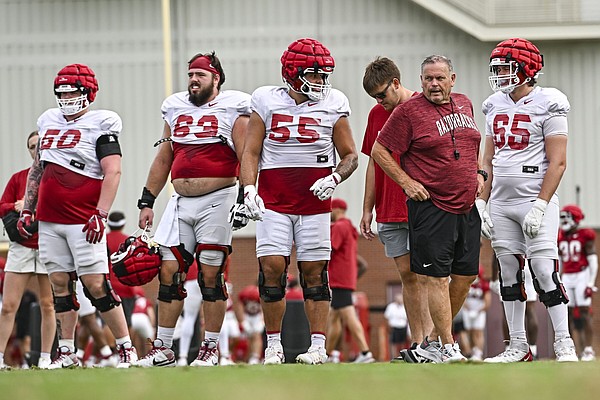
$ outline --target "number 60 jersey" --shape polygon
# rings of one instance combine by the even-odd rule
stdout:
[[[495,153],[492,160],[494,179],[492,196],[495,201],[526,201],[531,197],[535,198],[539,193],[544,176],[548,167],[548,161],[545,150],[545,138],[554,135],[568,135],[567,114],[571,108],[565,95],[557,89],[536,87],[529,94],[515,103],[509,95],[498,91],[483,102],[482,110],[486,117],[486,136],[491,136],[495,146]]]

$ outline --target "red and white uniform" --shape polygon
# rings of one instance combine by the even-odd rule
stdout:
[[[96,152],[98,140],[105,135],[109,136],[109,141],[117,139],[122,129],[121,119],[115,112],[106,110],[90,110],[75,120],[67,121],[60,110],[56,108],[47,110],[38,119],[40,161],[44,168],[39,187],[36,215],[39,222],[39,243],[40,259],[45,265],[49,273],[75,271],[80,275],[101,273],[108,274],[108,260],[105,236],[98,244],[88,244],[82,231],[83,226],[95,212],[101,191],[103,176],[101,164]]]
[[[103,176],[101,165],[96,153],[96,143],[101,136],[106,135],[119,136],[122,128],[121,118],[115,112],[106,110],[91,110],[72,121],[67,121],[59,108],[48,110],[41,115],[37,122],[40,139],[40,160],[44,166],[44,172],[40,183],[36,217],[40,221],[62,224],[85,224],[95,211],[100,193]]]
[[[258,333],[262,333],[265,327],[264,320],[260,303],[260,296],[258,287],[255,285],[250,285],[243,288],[238,295],[238,298],[243,305],[244,313],[244,320],[242,324],[245,334],[249,335]]]
[[[282,213],[301,215],[310,215],[331,212],[331,200],[321,201],[308,190],[315,181],[330,174],[337,164],[333,139],[333,128],[339,118],[350,116],[350,109],[347,97],[340,90],[332,89],[326,99],[319,101],[308,101],[298,104],[289,96],[287,87],[264,86],[255,90],[252,96],[252,110],[260,116],[266,127],[266,132],[259,167],[258,193],[263,199],[266,209]]]
[[[542,182],[548,167],[548,161],[545,151],[545,138],[555,135],[566,135],[568,131],[566,115],[571,107],[565,95],[556,89],[536,87],[527,95],[515,103],[508,94],[497,92],[484,101],[482,108],[486,118],[486,136],[492,137],[495,145],[495,153],[492,160],[493,170],[493,180],[490,201],[490,215],[494,225],[494,233],[492,244],[498,256],[506,254],[525,254],[528,258],[532,256],[543,258],[558,259],[556,247],[559,219],[558,198],[555,193],[550,201],[539,233],[536,238],[526,240],[522,230],[523,219],[540,192]]]
[[[463,323],[466,330],[475,329],[480,330],[484,329],[486,324],[485,297],[486,293],[488,293],[490,289],[488,281],[479,276],[471,285],[463,306]]]
[[[583,295],[590,280],[590,272],[588,260],[588,255],[586,251],[586,243],[595,241],[596,235],[594,230],[586,228],[582,228],[570,233],[560,230],[558,234],[558,243],[562,264],[562,274],[561,279],[571,301],[568,303],[568,307],[587,306],[591,305],[591,297],[587,298]]]
[[[171,128],[174,155],[174,159],[171,169],[171,179],[184,178],[219,177],[233,177],[238,175],[239,165],[232,137],[233,127],[238,117],[245,115],[250,115],[250,95],[239,91],[229,90],[221,92],[211,101],[199,107],[190,102],[188,92],[179,92],[168,97],[163,103],[161,109],[164,120]]]

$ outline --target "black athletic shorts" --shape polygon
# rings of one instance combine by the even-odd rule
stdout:
[[[407,329],[406,327],[404,328],[392,328],[390,334],[390,338],[392,343],[395,344],[402,344],[406,342],[407,336]]]
[[[331,307],[335,310],[343,308],[349,306],[353,306],[353,301],[352,296],[353,290],[349,289],[331,288],[331,295],[332,299],[331,302]]]
[[[468,276],[477,275],[479,270],[480,238],[481,223],[478,211],[475,206],[468,214],[453,214],[440,209],[429,200],[420,202],[408,199],[408,210],[411,271],[418,274],[436,277],[446,277],[452,274]]]

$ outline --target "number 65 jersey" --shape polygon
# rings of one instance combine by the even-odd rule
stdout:
[[[557,89],[536,87],[527,95],[515,103],[509,95],[498,91],[483,102],[482,110],[486,117],[486,136],[492,137],[495,148],[495,153],[492,160],[494,176],[492,199],[499,202],[512,203],[524,202],[536,197],[539,193],[543,179],[548,167],[548,161],[545,150],[545,138],[555,135],[568,135],[567,114],[571,107],[565,95]]]

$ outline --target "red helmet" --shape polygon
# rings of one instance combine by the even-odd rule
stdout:
[[[501,91],[508,93],[518,86],[528,82],[537,77],[544,64],[542,55],[537,47],[527,40],[519,38],[512,38],[499,43],[490,54],[490,71],[492,74],[489,79],[491,87],[495,91]],[[509,73],[500,74],[499,69],[500,66],[510,67]]]
[[[141,286],[151,281],[159,272],[161,261],[161,257],[158,245],[150,242],[146,232],[137,237],[131,236],[127,239],[119,246],[119,250],[111,255],[111,261],[113,270],[119,281],[128,286]]]
[[[571,204],[563,207],[560,214],[560,222],[561,230],[565,231],[569,231],[577,227],[584,218],[585,217],[581,208],[576,205]]]
[[[329,76],[333,71],[335,64],[334,60],[327,48],[317,40],[309,38],[303,38],[297,40],[288,46],[288,48],[283,54],[281,58],[282,70],[282,78],[293,91],[304,94],[312,100],[317,101],[326,98],[331,88],[329,81]],[[311,73],[317,73],[322,75],[323,84],[312,83],[306,80],[304,76]]]
[[[95,100],[96,94],[99,89],[95,74],[92,69],[82,64],[72,64],[66,66],[59,71],[54,81],[54,91],[57,98],[57,103],[64,115],[73,115],[83,110],[88,108],[91,103]],[[61,99],[59,93],[73,92],[78,90],[81,92],[81,96],[75,98]]]

